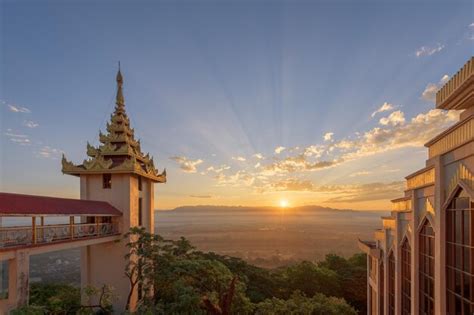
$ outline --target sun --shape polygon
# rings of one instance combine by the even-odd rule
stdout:
[[[284,199],[282,199],[279,201],[279,205],[281,208],[285,208],[289,206],[289,204],[288,200]]]

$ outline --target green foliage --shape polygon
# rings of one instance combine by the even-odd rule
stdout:
[[[30,293],[29,306],[25,306],[18,308],[11,313],[14,315],[72,315],[113,314],[112,303],[114,296],[110,287],[104,286],[99,289],[90,286],[85,288],[83,292],[86,297],[89,301],[86,305],[81,305],[81,289],[65,284],[34,283],[30,287]],[[92,304],[91,300],[98,301]]]
[[[327,255],[324,261],[317,263],[306,261],[274,270],[270,270],[251,265],[239,258],[197,251],[187,239],[167,240],[158,235],[148,233],[142,228],[132,228],[125,236],[130,253],[125,256],[126,261],[125,274],[129,279],[131,288],[129,301],[134,291],[140,290],[137,314],[150,315],[170,314],[225,315],[267,314],[272,315],[286,314],[305,315],[357,314],[356,309],[363,315],[366,311],[366,256],[361,254],[354,255],[348,259],[332,254]],[[114,297],[112,288],[105,286],[101,288],[86,287],[83,292],[86,297],[86,305],[80,305],[80,290],[66,285],[50,284],[34,284],[30,292],[30,306],[15,310],[14,315],[65,314],[89,315],[96,314],[111,314]]]
[[[212,305],[223,308],[224,299],[230,288],[234,275],[226,265],[217,260],[210,259],[204,254],[195,250],[184,237],[177,241],[166,240],[158,236],[151,236],[142,229],[132,229],[126,237],[130,239],[128,245],[133,251],[132,255],[125,258],[137,261],[127,265],[126,272],[128,276],[134,275],[136,286],[145,289],[140,302],[140,313],[152,311],[158,314],[206,314],[205,300]],[[248,314],[252,308],[252,304],[245,294],[245,283],[237,280],[233,291],[230,306],[233,313]],[[147,294],[146,289],[152,282],[154,289],[154,295]]]
[[[29,302],[31,306],[40,306],[47,311],[48,314],[67,314],[74,313],[80,306],[80,289],[64,284],[45,284],[35,283],[30,286],[30,300]]]
[[[307,296],[312,296],[317,293],[323,293],[329,296],[335,296],[342,297],[340,283],[338,280],[338,274],[333,270],[323,267],[318,267],[315,263],[304,261],[288,268],[284,272],[284,277],[286,281],[289,292],[299,290]]]
[[[351,282],[351,273],[361,266],[365,277],[365,264],[362,256],[357,256],[347,259],[334,255],[328,255],[325,261],[318,264],[306,261],[284,268],[272,271],[251,265],[238,258],[196,251],[189,241],[182,237],[179,241],[166,240],[159,236],[146,233],[144,229],[134,228],[126,236],[132,254],[126,256],[127,261],[131,259],[126,268],[126,274],[131,280],[131,284],[143,288],[144,293],[139,303],[139,313],[168,314],[263,314],[274,308],[282,310],[273,314],[289,312],[293,314],[356,314],[355,310],[343,299],[347,296],[350,303],[356,306],[359,290],[365,292],[365,280],[358,282]],[[146,289],[153,283],[154,294],[150,295]],[[349,283],[356,288],[343,288]]]
[[[36,306],[24,306],[11,311],[11,315],[44,315],[48,313],[44,307]]]
[[[327,268],[336,272],[342,290],[341,295],[343,297],[362,314],[367,313],[367,297],[366,284],[367,280],[366,276],[367,268],[366,254],[359,253],[354,255],[348,259],[332,254],[327,255],[325,260],[318,263],[318,266]]]
[[[331,297],[326,297],[325,295],[318,293],[311,297],[307,297],[298,291],[297,291],[292,294],[290,298],[286,300],[276,298],[268,299],[258,304],[255,311],[255,315],[285,315],[289,314],[296,315],[355,315],[358,313],[342,299]]]

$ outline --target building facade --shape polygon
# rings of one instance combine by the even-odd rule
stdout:
[[[368,266],[367,279],[368,314],[440,314],[474,314],[474,57],[471,58],[436,94],[436,108],[447,110],[462,110],[459,121],[424,145],[428,148],[428,157],[426,167],[406,177],[406,189],[403,197],[393,200],[391,216],[382,217],[382,228],[375,231],[375,241],[359,241],[359,246],[367,255]]]

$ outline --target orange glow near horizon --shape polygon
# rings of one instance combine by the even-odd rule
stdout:
[[[285,208],[289,207],[289,203],[287,199],[280,199],[279,204],[279,205],[281,208]]]

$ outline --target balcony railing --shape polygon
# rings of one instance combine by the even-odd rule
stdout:
[[[433,168],[429,168],[431,169],[426,169],[415,174],[410,176],[406,177],[407,181],[406,184],[407,190],[411,190],[416,188],[421,187],[432,184],[434,184],[435,180],[435,169]]]
[[[474,57],[470,57],[472,58],[451,78],[436,94],[436,104],[438,108],[451,109],[449,108],[444,108],[445,102],[465,83],[474,76]]]
[[[472,140],[474,137],[474,118],[470,118],[463,122],[457,124],[452,127],[443,133],[426,144],[429,150],[429,158],[432,158],[438,155],[440,155],[452,150],[461,145],[467,142]]]
[[[118,234],[118,228],[117,224],[111,223],[93,223],[89,224],[69,224],[51,225],[37,226],[34,228],[30,226],[12,227],[4,227],[0,228],[0,249],[5,248],[53,243],[55,242],[87,238],[96,237],[100,237]]]

